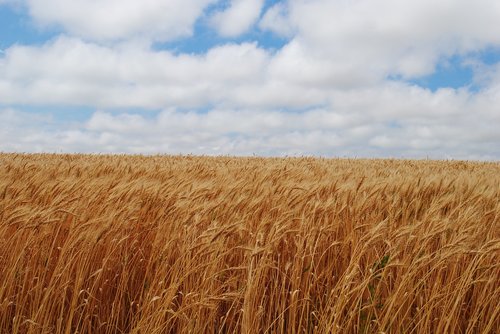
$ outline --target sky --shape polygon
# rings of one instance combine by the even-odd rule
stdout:
[[[500,1],[492,0],[117,0],[0,0],[0,152],[176,154],[256,156],[315,156],[330,157],[500,160]]]

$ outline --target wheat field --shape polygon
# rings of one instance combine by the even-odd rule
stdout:
[[[470,162],[297,158],[247,158],[175,156],[137,156],[0,154],[0,333],[396,333],[500,333],[500,163]]]

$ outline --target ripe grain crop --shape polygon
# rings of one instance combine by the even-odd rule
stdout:
[[[331,159],[302,158],[250,158],[171,156],[32,155],[0,154],[0,333],[407,333],[500,333],[500,163]]]

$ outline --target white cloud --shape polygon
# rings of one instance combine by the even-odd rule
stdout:
[[[185,153],[217,155],[223,154],[240,155],[310,155],[364,157],[393,157],[483,159],[500,159],[500,132],[496,129],[500,119],[497,107],[500,96],[500,90],[495,97],[490,90],[475,95],[463,90],[443,89],[433,92],[418,87],[395,83],[357,91],[338,91],[331,96],[333,101],[329,106],[297,112],[283,111],[272,109],[235,109],[215,108],[203,113],[170,109],[154,114],[96,112],[85,122],[67,124],[47,116],[34,118],[25,113],[9,110],[0,112],[0,121],[3,125],[0,135],[0,151],[110,152],[131,153]]]
[[[229,7],[221,11],[215,13],[210,20],[212,24],[222,36],[231,37],[239,36],[249,30],[252,25],[256,22],[260,15],[264,1],[265,0],[231,0]]]
[[[265,79],[266,65],[269,61],[269,54],[254,43],[228,44],[214,48],[202,55],[176,55],[167,51],[154,51],[144,48],[139,48],[134,44],[109,47],[83,42],[75,38],[61,37],[41,47],[29,46],[15,46],[8,49],[4,57],[0,59],[0,100],[8,104],[53,104],[88,105],[100,107],[139,107],[162,108],[174,106],[181,107],[201,107],[207,103],[236,103],[247,96],[240,96],[244,88],[262,85]],[[235,90],[235,96],[227,95],[228,90]]]
[[[81,0],[26,0],[31,16],[41,25],[60,25],[67,31],[74,35],[98,41],[111,41],[135,38],[143,38],[159,40],[170,40],[174,38],[191,35],[194,22],[202,15],[204,8],[216,0],[101,0],[97,1]]]
[[[287,17],[288,13],[287,12],[288,9],[285,3],[281,2],[270,7],[265,13],[259,23],[260,29],[273,31],[279,35],[287,37],[293,35],[293,29],[290,22]]]
[[[398,75],[408,79],[431,74],[440,60],[454,54],[465,54],[493,45],[500,45],[500,35],[496,34],[500,13],[500,2],[493,0],[445,0],[437,2],[433,0],[396,1],[392,0],[363,0],[351,1],[329,0],[289,0],[286,5],[280,4],[268,10],[260,25],[281,35],[293,30],[297,42],[306,50],[311,61],[326,61],[348,69],[357,77],[361,71],[368,78],[375,77],[381,80],[390,75]],[[274,17],[278,18],[276,22],[269,22]]]
[[[492,45],[500,45],[500,35],[495,33],[500,15],[500,3],[495,0],[444,0],[437,3],[432,0],[395,1],[391,0],[360,0],[349,2],[334,0],[292,0],[271,6],[267,11],[259,24],[262,29],[270,29],[280,34],[287,34],[293,38],[274,58],[269,73],[276,82],[268,81],[264,83],[274,87],[287,80],[298,85],[306,85],[314,87],[347,88],[378,84],[388,77],[416,78],[433,73],[437,63],[457,53],[466,54],[480,50]],[[59,0],[31,0],[29,9],[36,20],[43,22],[61,24],[75,34],[102,40],[127,39],[135,37],[150,37],[160,39],[167,39],[189,33],[194,22],[211,0],[131,1],[108,0],[97,2],[79,0],[70,2]],[[234,0],[227,9],[217,13],[211,19],[223,35],[236,35],[244,32],[259,18],[263,0]],[[78,49],[87,52],[84,63],[100,61],[98,48],[90,43]],[[139,44],[135,48],[153,58],[161,59],[166,52],[156,54],[147,49],[148,44]],[[247,58],[241,60],[225,58],[243,69]],[[125,62],[123,50],[107,47]],[[136,64],[131,70],[139,69],[143,71],[148,65]],[[185,60],[191,56],[179,56]],[[104,73],[111,72],[105,68]]]
[[[219,45],[197,55],[151,49],[151,39],[166,40],[189,34],[193,24],[210,1],[105,1],[100,3],[80,0],[71,3],[54,0],[29,1],[31,13],[39,23],[63,25],[73,36],[62,36],[38,46],[14,45],[0,55],[0,106],[28,105],[33,106],[87,106],[100,110],[84,123],[67,124],[54,118],[33,118],[32,114],[5,108],[0,114],[0,150],[143,152],[282,155],[289,154],[321,154],[325,155],[481,158],[500,159],[500,136],[496,125],[500,123],[500,66],[483,64],[473,56],[489,47],[500,47],[500,36],[496,33],[500,15],[500,2],[489,0],[398,1],[382,0],[292,0],[272,6],[259,22],[260,29],[271,30],[290,39],[279,51],[267,50],[255,42]],[[443,88],[434,92],[404,82],[434,72],[437,65],[458,54],[466,58],[474,72],[479,91]],[[260,16],[262,1],[234,1],[228,9],[211,17],[215,26],[224,36],[237,36],[250,29]],[[137,114],[116,113],[116,108],[137,108]],[[143,109],[165,110],[157,115],[146,115]]]

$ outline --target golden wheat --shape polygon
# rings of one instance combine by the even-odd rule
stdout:
[[[292,158],[284,159],[270,158],[62,155],[1,154],[0,163],[0,333],[392,333],[500,333],[500,163]]]

